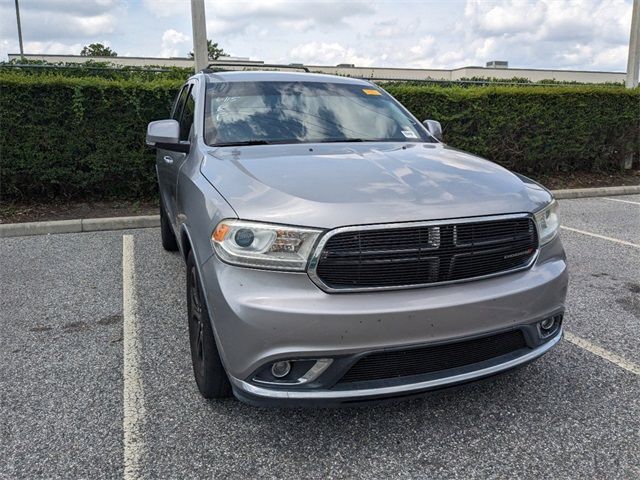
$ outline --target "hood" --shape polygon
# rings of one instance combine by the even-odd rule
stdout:
[[[491,162],[440,144],[406,143],[365,143],[361,144],[307,144],[212,148],[205,157],[200,171],[226,199],[241,219],[325,228],[363,224],[431,220],[535,211],[547,203],[552,196],[544,188]]]

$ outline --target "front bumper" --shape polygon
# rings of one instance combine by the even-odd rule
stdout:
[[[337,389],[319,382],[312,385],[284,389],[263,386],[252,381],[255,372],[268,363],[283,359],[344,358],[378,350],[452,342],[517,329],[527,329],[542,319],[563,312],[568,280],[565,258],[560,239],[557,238],[542,248],[535,264],[527,270],[479,281],[409,290],[339,294],[328,294],[319,289],[306,274],[258,270],[231,266],[211,255],[200,267],[213,327],[221,356],[237,397],[258,404],[260,399],[282,401],[293,399],[303,402],[365,400],[373,398],[410,394],[474,380],[516,367],[542,355],[560,339],[560,333],[543,344],[528,340],[528,349],[489,363],[477,364],[470,370],[447,371],[445,375],[411,382],[351,390]]]
[[[562,339],[562,328],[554,337],[536,348],[529,351],[504,357],[492,362],[486,362],[461,369],[454,373],[450,371],[434,378],[393,385],[363,388],[332,390],[300,390],[264,388],[232,377],[230,379],[236,397],[252,405],[264,405],[303,406],[320,405],[324,406],[349,404],[415,395],[433,390],[440,389],[475,381],[520,367],[535,360],[546,353]]]

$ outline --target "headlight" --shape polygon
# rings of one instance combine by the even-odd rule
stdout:
[[[541,246],[547,243],[553,239],[558,231],[560,222],[557,212],[557,202],[553,199],[550,204],[543,209],[536,213],[534,215],[539,237],[539,245]]]
[[[212,235],[212,244],[215,251],[222,260],[235,265],[282,270],[305,270],[307,262],[321,230],[300,228],[237,220],[223,220],[216,227]]]

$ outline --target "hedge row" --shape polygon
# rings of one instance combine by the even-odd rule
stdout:
[[[622,88],[596,86],[510,87],[488,87],[447,89],[414,86],[410,87],[396,86],[388,90],[419,119],[434,118],[442,123],[446,143],[480,155],[518,172],[527,173],[542,173],[611,170],[619,168],[630,154],[638,161],[640,150],[640,89],[629,90]]]
[[[41,200],[53,197],[99,198],[118,197],[127,198],[152,196],[156,191],[154,163],[154,154],[143,144],[148,121],[166,117],[180,83],[173,80],[146,82],[126,80],[108,80],[96,78],[71,78],[47,76],[21,76],[13,74],[0,76],[0,193],[3,199]]]
[[[80,198],[143,197],[153,195],[156,189],[153,154],[143,144],[148,121],[166,117],[180,83],[175,80],[140,81],[48,76],[28,76],[4,72],[0,77],[0,193],[2,200],[23,199],[45,199],[59,196]],[[502,87],[444,88],[433,86],[396,85],[387,85],[388,90],[420,119],[431,118],[441,120],[447,144],[478,154],[523,173],[610,170],[618,168],[625,157],[633,154],[638,160],[640,148],[640,90],[593,87]]]

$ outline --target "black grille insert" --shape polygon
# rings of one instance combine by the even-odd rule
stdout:
[[[389,228],[340,232],[329,238],[322,251],[316,267],[316,276],[332,289],[349,289],[422,285],[450,281],[458,281],[508,271],[527,266],[537,251],[538,240],[534,222],[529,216],[498,220]]]
[[[358,360],[341,379],[339,383],[346,383],[364,381],[371,381],[426,374],[448,369],[461,367],[484,361],[519,350],[527,346],[523,335],[520,329],[491,336],[447,344],[415,348],[407,350],[388,351],[370,354]]]

